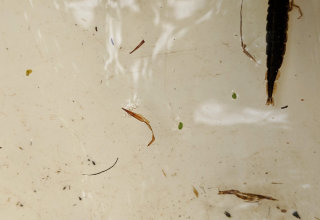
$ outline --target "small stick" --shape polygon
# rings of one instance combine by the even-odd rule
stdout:
[[[254,57],[248,52],[246,48],[246,44],[244,44],[242,36],[242,10],[243,0],[242,0],[241,4],[240,15],[240,32],[241,46],[243,50],[244,53],[256,63],[257,63]]]
[[[104,170],[97,173],[89,174],[81,174],[84,175],[91,176],[100,174],[107,171],[111,169],[115,166],[118,161],[118,158],[117,158],[114,164],[108,168]]]
[[[141,47],[145,42],[143,39],[138,45],[139,46],[137,46],[128,54],[131,54]]]
[[[232,194],[246,201],[251,202],[257,202],[263,199],[272,200],[276,201],[278,200],[269,196],[267,196],[256,194],[240,192],[239,190],[229,190],[221,191],[219,190],[218,194]]]

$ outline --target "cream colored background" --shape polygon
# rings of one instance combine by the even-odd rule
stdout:
[[[161,1],[133,0],[88,0],[78,1],[2,0],[0,4],[0,62],[1,66],[0,83],[0,219],[227,219],[223,211],[229,211],[233,219],[296,219],[291,213],[296,210],[304,220],[320,216],[319,168],[320,164],[319,135],[320,101],[319,96],[320,76],[319,72],[320,28],[319,20],[320,2],[316,0],[297,1],[304,13],[304,17],[297,21],[298,13],[295,9],[290,14],[287,49],[275,97],[275,107],[265,106],[266,97],[265,88],[265,34],[267,1],[245,0],[243,7],[243,36],[248,49],[258,60],[257,65],[244,55],[240,46],[239,29],[240,0],[166,0]],[[232,195],[217,195],[218,190],[233,189],[272,196],[280,200],[247,203]],[[126,115],[120,108],[125,107],[143,115],[150,120],[157,140],[149,147],[145,147],[152,137],[146,125]],[[98,172],[112,165],[118,156],[119,160],[113,169],[98,176],[84,176],[80,174]],[[135,52],[128,54],[143,39],[147,42]],[[231,97],[233,90],[239,95],[235,101]],[[180,120],[185,124],[182,130],[177,129]],[[27,69],[34,70],[29,77],[24,73]],[[193,192],[193,186],[199,191],[198,199]],[[288,213],[281,213],[276,206],[286,209]],[[288,104],[287,110],[279,108]],[[95,161],[95,166],[88,159]]]

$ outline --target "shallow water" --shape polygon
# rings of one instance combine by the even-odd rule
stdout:
[[[302,8],[304,16],[298,20],[298,10],[290,11],[287,50],[275,94],[275,106],[266,106],[265,77],[266,68],[265,37],[267,1],[245,0],[243,6],[243,37],[249,52],[257,59],[256,64],[244,54],[240,46],[239,23],[240,1],[204,0],[178,0],[156,1],[136,0],[30,1],[6,0],[0,2],[1,45],[0,50],[1,77],[0,84],[0,159],[1,219],[224,219],[226,210],[235,219],[296,219],[292,214],[297,211],[302,219],[320,218],[320,193],[319,189],[320,101],[318,97],[320,82],[320,26],[319,21],[320,1],[294,1]],[[218,195],[218,191],[231,189],[270,196],[279,201],[263,200],[257,203],[248,203],[233,195]],[[145,124],[126,114],[121,108],[126,108],[141,115],[149,120],[155,135],[155,142],[148,146],[152,133]],[[93,176],[81,175],[99,172],[111,166],[119,157],[118,162],[109,171]],[[142,40],[146,41],[135,52],[129,54]],[[184,125],[179,129],[180,121]]]

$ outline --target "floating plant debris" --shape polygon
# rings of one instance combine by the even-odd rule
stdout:
[[[98,27],[96,25],[95,27],[95,31],[97,32],[98,31]]]
[[[162,172],[165,177],[167,176],[166,172],[162,169]]]
[[[292,214],[293,216],[299,219],[301,219],[301,218],[297,211],[294,211]]]
[[[145,123],[151,131],[152,133],[152,138],[150,142],[149,142],[147,146],[150,146],[155,140],[155,138],[153,130],[150,124],[149,120],[148,120],[141,115],[133,112],[124,108],[121,108],[131,116],[135,118],[140,121]]]
[[[181,122],[179,122],[178,128],[180,131],[183,127],[183,123]]]
[[[106,169],[97,173],[89,174],[81,174],[84,175],[91,176],[100,174],[107,171],[111,169],[115,166],[118,161],[118,158],[117,158],[113,165]]]
[[[285,209],[281,209],[278,205],[276,208],[280,210],[282,213],[286,213],[288,211]]]
[[[242,31],[242,12],[243,0],[242,0],[241,4],[240,13],[240,32],[241,46],[243,50],[244,53],[251,59],[256,63],[257,63],[254,57],[248,52],[246,48],[246,44],[243,42]]]
[[[281,109],[285,109],[288,108],[288,105],[281,107]]]
[[[16,206],[24,207],[22,206],[24,206],[19,200],[16,204]]]
[[[32,70],[31,69],[27,69],[26,72],[26,76],[29,76],[32,72]]]
[[[193,191],[196,197],[199,197],[199,194],[196,188],[193,186]]]
[[[141,47],[145,42],[146,41],[142,40],[129,54],[131,54]]]
[[[232,94],[232,99],[237,99],[237,95],[234,91]]]
[[[220,189],[218,194],[232,194],[246,201],[251,202],[257,202],[263,199],[272,200],[276,201],[278,200],[269,196],[267,196],[256,194],[240,192],[239,190],[228,190],[220,191]]]
[[[227,217],[231,218],[231,214],[229,212],[225,211],[224,213]]]

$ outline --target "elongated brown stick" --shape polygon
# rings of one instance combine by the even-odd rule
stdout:
[[[143,39],[139,44],[139,45],[134,48],[129,54],[131,54],[141,47],[145,42]]]
[[[257,202],[263,199],[271,200],[276,201],[278,200],[269,196],[267,196],[256,194],[240,192],[239,190],[235,190],[231,189],[233,190],[228,190],[220,191],[220,189],[218,194],[232,194],[246,201],[251,202]]]
[[[89,174],[81,174],[84,175],[91,176],[100,174],[109,170],[115,166],[118,161],[118,158],[117,158],[113,165],[106,169],[97,173]]]
[[[246,44],[244,44],[242,36],[242,10],[243,0],[242,0],[241,4],[240,15],[240,32],[241,46],[243,50],[244,53],[251,59],[256,63],[256,61],[254,57],[248,52],[246,48]]]
[[[146,146],[150,146],[155,140],[155,138],[153,130],[150,124],[149,120],[146,119],[146,118],[139,114],[133,112],[124,108],[121,108],[131,116],[142,122],[143,122],[148,126],[152,133],[152,138],[148,145]]]

